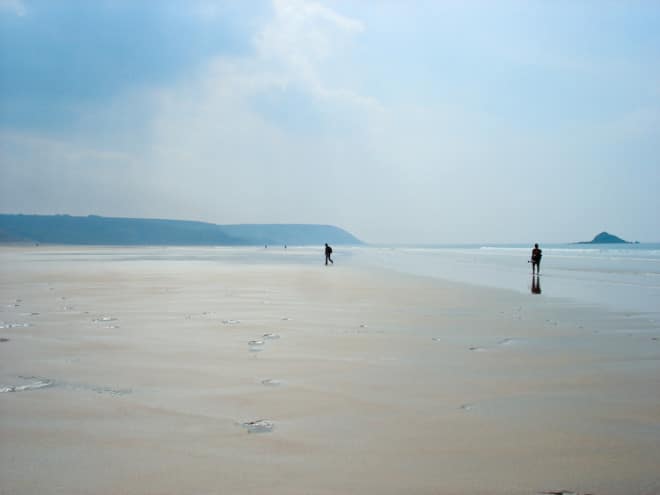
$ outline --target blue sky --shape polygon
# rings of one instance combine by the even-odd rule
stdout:
[[[657,2],[491,1],[250,1],[60,1],[0,0],[0,212],[10,212],[182,218],[220,223],[326,223],[338,225],[371,242],[559,242],[586,239],[603,230],[641,241],[660,241],[660,6]]]

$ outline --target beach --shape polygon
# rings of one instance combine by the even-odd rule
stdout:
[[[207,249],[196,248],[16,247],[0,247],[0,494],[529,494],[559,492],[601,495],[660,494],[660,323],[643,312],[619,312],[579,302],[402,273],[357,263],[343,263],[339,249],[333,266],[324,267],[321,249],[316,260],[281,250],[263,259],[247,248]]]

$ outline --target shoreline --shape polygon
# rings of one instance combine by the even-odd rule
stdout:
[[[0,387],[29,387],[0,394],[0,478],[7,493],[367,493],[520,494],[562,489],[593,494],[658,493],[660,482],[654,461],[660,456],[660,399],[656,398],[660,356],[659,327],[641,318],[555,300],[369,268],[311,265],[194,261],[122,260],[56,256],[37,264],[21,252],[0,251],[0,322],[31,325],[0,328]]]

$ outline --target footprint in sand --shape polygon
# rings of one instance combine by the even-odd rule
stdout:
[[[19,385],[0,385],[0,393],[20,392],[45,388],[52,386],[54,382],[51,380],[43,379],[32,377],[19,377],[22,381],[26,381],[30,382],[25,384]]]
[[[282,385],[282,382],[280,380],[274,379],[265,379],[261,381],[262,384],[266,386],[278,386]]]
[[[468,348],[470,351],[479,352],[486,352],[487,349],[486,349],[482,347],[472,346]]]
[[[256,339],[258,340],[252,340],[248,342],[249,350],[249,351],[254,353],[263,351],[263,347],[265,343],[264,340]]]
[[[242,423],[242,426],[247,429],[248,433],[264,433],[273,431],[274,426],[273,422],[268,420],[260,419],[256,420]]]
[[[6,329],[23,328],[27,328],[31,326],[31,324],[27,323],[8,323],[0,322],[0,329]]]
[[[113,321],[117,321],[117,318],[106,316],[102,316],[98,318],[92,320],[92,322],[97,323],[105,323]]]
[[[511,338],[506,338],[501,340],[493,347],[486,348],[477,346],[473,346],[469,347],[469,351],[482,352],[490,351],[498,347],[503,347],[510,346],[520,341],[519,339]]]

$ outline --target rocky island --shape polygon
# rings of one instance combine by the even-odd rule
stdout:
[[[592,241],[583,241],[575,243],[577,244],[633,244],[638,243],[637,241],[633,242],[627,241],[617,236],[610,234],[607,232],[601,232],[594,237]]]

